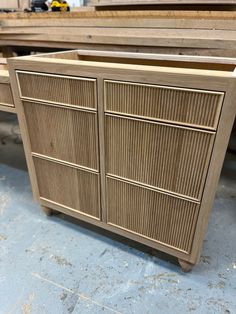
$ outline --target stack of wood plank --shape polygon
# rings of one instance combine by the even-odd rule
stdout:
[[[62,13],[23,13],[1,14],[0,19],[0,46],[37,47],[71,49],[78,48],[87,49],[127,51],[183,54],[198,55],[221,56],[236,57],[236,11],[172,11],[168,10],[120,11],[93,11],[88,9],[80,12]]]
[[[107,6],[111,7],[112,6],[143,5],[232,5],[236,4],[236,0],[183,0],[90,0],[90,5],[97,7],[102,7]]]

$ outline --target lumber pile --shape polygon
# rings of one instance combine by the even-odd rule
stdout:
[[[236,4],[236,0],[184,0],[90,0],[90,5],[97,6],[113,6],[134,5],[174,5],[172,4],[179,5],[199,5],[197,4],[206,5],[212,4],[215,5],[231,5]]]
[[[89,0],[87,4],[94,8],[97,10],[110,10],[115,8],[117,10],[126,10],[130,9],[132,10],[137,9],[141,10],[142,9],[157,9],[159,10],[161,9],[170,10],[168,9],[177,10],[181,9],[186,10],[207,10],[205,9],[212,10],[236,10],[236,0]]]
[[[74,49],[88,49],[145,52],[177,54],[200,55],[236,57],[236,11],[175,11],[171,10],[117,11],[100,11],[84,10],[80,12],[62,13],[23,13],[1,14],[0,19],[0,46],[47,48]]]

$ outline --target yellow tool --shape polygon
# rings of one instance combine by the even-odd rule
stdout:
[[[53,0],[51,4],[51,10],[54,11],[61,11],[65,12],[66,11],[70,11],[70,7],[68,3],[66,2],[68,1],[62,0]]]

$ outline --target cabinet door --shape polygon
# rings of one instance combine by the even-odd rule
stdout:
[[[202,190],[213,144],[214,136],[214,132],[203,131],[190,128],[185,128],[168,124],[163,124],[142,120],[107,114],[105,122],[106,144],[106,171],[107,175],[115,176],[121,178],[147,186],[199,201],[202,194]]]
[[[18,71],[17,74],[20,90],[22,106],[27,124],[27,128],[31,146],[31,151],[36,175],[39,194],[40,199],[61,206],[75,212],[89,216],[97,219],[101,219],[100,206],[100,175],[99,171],[98,122],[96,95],[96,80],[77,77],[55,75],[44,73],[35,73],[23,71]]]
[[[69,108],[65,108],[57,107],[46,104],[41,104],[30,101],[23,101],[24,110],[27,121],[29,134],[31,141],[32,152],[59,160],[71,163],[97,171],[99,170],[98,147],[97,116],[97,112],[82,111]]]
[[[211,155],[224,94],[220,92],[172,87],[136,82],[122,82],[105,80],[105,151],[107,206],[107,220],[110,224],[189,254],[190,253],[208,167]]]
[[[105,80],[104,84],[105,96],[105,108],[106,112],[125,115],[134,117],[147,119],[155,121],[178,124],[179,125],[203,128],[212,130],[216,130],[222,106],[224,96],[223,92],[205,90],[201,89],[182,88],[170,86],[166,86],[155,84],[151,84]]]
[[[64,206],[70,209],[96,218],[100,218],[100,202],[99,179],[98,173],[94,173],[71,167],[40,158],[37,157],[33,157],[36,171],[39,189],[41,198]]]
[[[97,108],[96,93],[96,79],[91,79],[79,77],[42,73],[21,71],[17,71],[17,76],[19,84],[20,94],[21,98],[31,100],[55,104],[59,104],[83,108],[95,109]]]
[[[147,188],[139,185],[107,176],[106,182],[107,184],[107,206],[108,210],[107,217],[109,224],[123,229],[174,248],[188,254],[190,253],[195,228],[200,206],[197,202],[193,202],[188,200],[172,196],[154,189]]]

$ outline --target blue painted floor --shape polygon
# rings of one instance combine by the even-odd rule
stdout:
[[[0,135],[9,133],[11,136],[6,139],[6,145],[0,144],[0,314],[49,314],[124,313],[153,314],[172,313],[231,314],[236,313],[236,157],[228,154],[224,166],[205,242],[200,264],[190,273],[184,274],[178,265],[168,257],[158,253],[149,254],[152,250],[117,236],[110,238],[110,234],[61,215],[50,217],[46,217],[37,203],[33,201],[29,179],[26,169],[22,145],[15,143],[16,132],[9,126],[15,123],[12,117],[5,123],[0,123]]]

